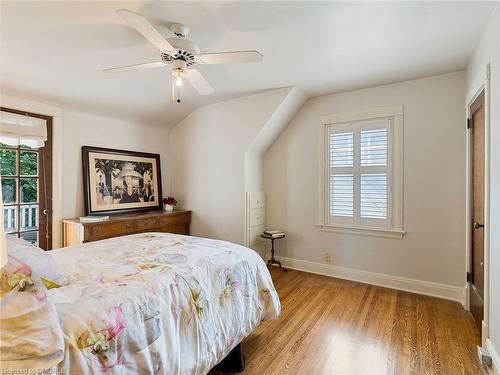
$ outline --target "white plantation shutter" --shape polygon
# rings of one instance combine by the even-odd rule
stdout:
[[[344,172],[352,172],[352,168],[354,164],[354,132],[333,132],[329,134],[329,162],[330,166],[329,187],[330,192],[329,203],[329,215],[335,217],[339,217],[352,218],[354,213],[354,174]]]
[[[388,130],[386,127],[381,129],[365,130],[361,130],[360,135],[360,146],[361,158],[360,160],[361,166],[377,166],[375,165],[383,166],[387,165],[387,161],[388,141],[387,136]]]
[[[353,217],[354,206],[353,202],[354,194],[354,180],[352,174],[332,174],[330,177],[330,216],[349,217]]]
[[[390,137],[391,119],[379,119],[327,126],[328,138],[327,144],[329,159],[328,180],[328,223],[333,224],[378,227],[383,228],[390,227],[390,146],[391,148]]]
[[[331,167],[353,166],[354,134],[353,132],[348,132],[344,133],[330,133],[330,163]]]
[[[367,218],[387,220],[388,194],[388,175],[387,171],[388,161],[388,129],[387,124],[380,123],[381,128],[371,129],[360,129],[360,163],[361,167],[367,167],[371,166],[386,167],[381,169],[382,173],[362,173],[360,177],[360,214],[361,218]],[[362,168],[367,172],[371,168]]]
[[[371,174],[367,173],[368,174],[361,174],[360,181],[360,214],[361,218],[387,219],[388,190],[387,185],[387,173],[375,173]]]

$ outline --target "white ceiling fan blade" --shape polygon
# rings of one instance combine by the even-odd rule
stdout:
[[[121,9],[116,11],[129,25],[135,29],[141,34],[150,42],[160,50],[167,52],[174,52],[176,51],[174,47],[152,26],[150,22],[140,15],[129,10],[125,9]]]
[[[213,87],[210,84],[202,75],[198,70],[194,69],[189,69],[186,73],[186,78],[189,83],[197,90],[200,95],[207,95],[213,93],[214,91]]]
[[[263,55],[259,52],[255,50],[251,50],[247,51],[222,52],[218,53],[207,53],[199,54],[195,56],[196,62],[200,64],[217,64],[240,63],[244,63],[261,62],[263,59]]]
[[[163,67],[167,64],[166,63],[162,61],[154,61],[156,62],[151,62],[138,64],[128,65],[126,66],[103,69],[103,72],[110,72],[114,73],[117,72],[121,72],[140,69],[144,69],[157,68]]]

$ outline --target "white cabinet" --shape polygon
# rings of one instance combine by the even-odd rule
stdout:
[[[258,226],[265,225],[265,207],[261,207],[263,208],[251,208],[249,211],[249,226],[252,227]]]
[[[250,247],[260,252],[262,248],[261,244],[265,241],[259,236],[266,229],[266,211],[265,207],[266,203],[265,198],[265,194],[262,190],[257,192],[248,192],[246,202],[246,246]]]
[[[259,226],[250,227],[249,230],[249,242],[250,246],[252,246],[260,243],[264,241],[263,240],[260,236],[264,231],[265,229],[265,225],[257,225]]]
[[[249,207],[250,209],[265,208],[265,195],[263,191],[259,191],[259,192],[248,193],[248,197]]]

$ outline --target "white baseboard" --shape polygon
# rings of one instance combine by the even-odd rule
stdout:
[[[486,340],[488,339],[489,335],[489,328],[486,321],[483,319],[481,323],[481,338],[482,346],[486,346]],[[470,310],[471,309],[467,310],[470,311]]]
[[[339,278],[380,286],[405,291],[456,301],[465,306],[465,287],[458,287],[437,283],[371,272],[331,265],[284,257],[276,257],[282,264],[286,268]]]
[[[489,374],[494,375],[500,375],[500,358],[499,353],[497,353],[493,346],[493,345],[490,340],[491,339],[486,339],[486,346],[492,358],[493,364],[492,368],[488,369]]]

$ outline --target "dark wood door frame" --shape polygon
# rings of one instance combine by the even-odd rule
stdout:
[[[13,113],[28,116],[45,120],[47,127],[47,140],[43,148],[38,149],[39,153],[39,191],[42,191],[39,195],[39,220],[38,224],[39,230],[39,247],[46,250],[51,250],[53,245],[52,242],[52,214],[53,198],[52,175],[53,161],[52,157],[53,151],[53,117],[14,109],[10,108],[0,107],[1,111]]]
[[[483,90],[470,106],[469,122],[471,142],[471,176],[471,214],[472,228],[470,260],[469,293],[470,310],[476,322],[479,332],[481,332],[484,315],[484,229],[485,216],[484,214],[485,160],[485,113],[484,92]]]
[[[488,74],[485,83],[469,103],[467,107],[468,119],[468,152],[467,185],[468,192],[467,215],[467,306],[475,319],[482,339],[482,346],[489,335],[489,316],[488,312],[489,304],[489,229],[488,220],[490,216],[489,209],[490,150],[489,105],[489,76]]]

